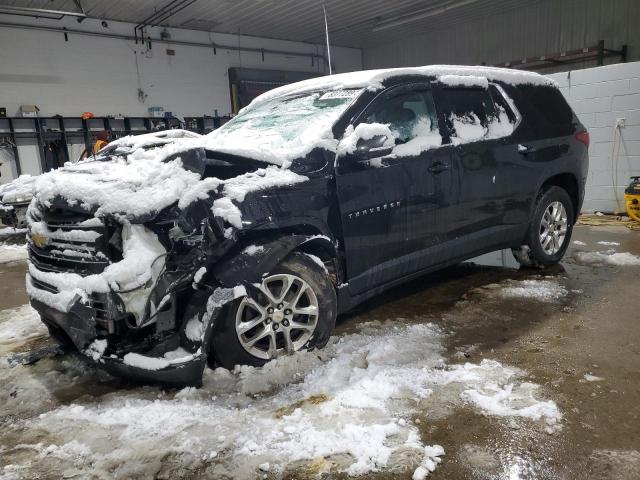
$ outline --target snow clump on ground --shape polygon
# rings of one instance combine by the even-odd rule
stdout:
[[[21,447],[4,446],[2,453],[14,472],[27,473],[77,471],[116,472],[118,477],[153,476],[174,460],[181,468],[191,469],[204,475],[260,478],[265,464],[276,478],[288,471],[307,471],[314,468],[324,472],[360,475],[375,471],[414,472],[415,478],[423,478],[435,468],[444,452],[438,445],[428,446],[414,419],[426,402],[438,397],[458,408],[466,406],[488,416],[526,419],[540,424],[541,429],[558,429],[562,418],[557,406],[551,400],[540,400],[538,386],[522,380],[525,372],[493,361],[448,365],[443,356],[445,334],[432,324],[372,323],[361,325],[359,332],[334,338],[323,351],[297,353],[294,357],[281,357],[260,368],[239,367],[232,371],[220,369],[206,371],[202,389],[187,388],[173,394],[148,387],[131,390],[118,390],[99,397],[85,395],[18,424]],[[28,383],[30,367],[20,366],[22,375],[15,375],[0,365],[0,376],[10,376],[11,389],[36,388]],[[7,410],[20,399],[7,396]],[[72,368],[75,383],[82,383],[77,370]],[[35,454],[25,457],[20,453],[31,448]]]
[[[24,260],[28,257],[28,252],[26,244],[22,245],[14,245],[4,244],[0,246],[0,264]]]

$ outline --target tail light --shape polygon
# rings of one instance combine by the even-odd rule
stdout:
[[[590,137],[588,131],[585,130],[583,131],[578,132],[575,134],[575,138],[582,143],[588,148],[590,143]]]

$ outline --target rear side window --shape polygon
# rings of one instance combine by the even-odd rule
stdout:
[[[445,88],[443,92],[444,102],[444,115],[451,142],[455,144],[465,143],[506,136],[513,132],[515,121],[515,116],[502,97],[501,103],[495,103],[491,91],[480,88]],[[493,95],[500,95],[496,90]]]
[[[573,129],[573,114],[569,106],[560,91],[553,87],[525,85],[519,87],[520,102],[522,106],[518,105],[519,110],[523,113],[523,118],[538,138],[547,138],[568,135],[572,133]]]
[[[532,104],[536,106],[544,120],[549,123],[556,125],[564,125],[572,123],[572,113],[560,91],[551,87],[538,87],[533,89],[531,98]]]

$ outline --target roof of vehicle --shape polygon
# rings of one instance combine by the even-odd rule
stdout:
[[[557,87],[556,81],[534,72],[494,67],[474,66],[439,65],[428,66],[367,70],[345,73],[314,78],[290,84],[271,90],[257,97],[254,101],[256,103],[278,97],[296,94],[316,90],[334,90],[350,88],[365,88],[376,90],[383,88],[385,82],[396,77],[418,75],[441,80],[446,83],[461,84],[467,85],[471,83],[483,84],[489,81],[497,81],[513,85],[528,84],[550,86]]]

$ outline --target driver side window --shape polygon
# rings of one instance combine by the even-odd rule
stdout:
[[[418,137],[438,135],[438,128],[437,117],[431,92],[427,90],[421,91],[410,91],[387,98],[376,106],[368,114],[364,123],[377,123],[387,125],[394,135],[396,144],[404,144]]]

